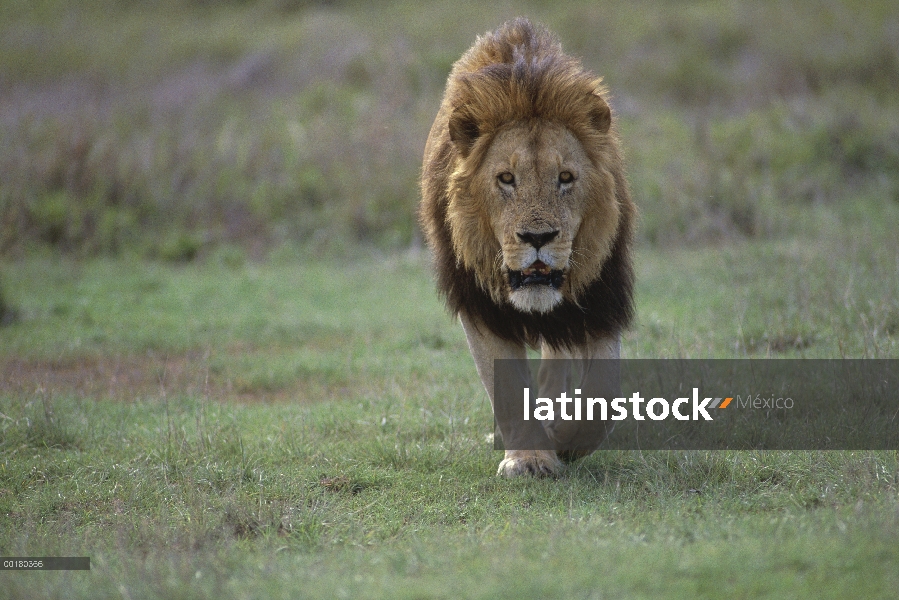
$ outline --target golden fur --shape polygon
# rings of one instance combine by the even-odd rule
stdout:
[[[577,60],[564,54],[558,41],[546,30],[518,18],[481,37],[454,65],[425,149],[422,183],[421,223],[435,260],[438,288],[453,313],[461,315],[477,363],[476,343],[489,354],[502,343],[576,352],[600,340],[614,340],[631,319],[633,278],[629,251],[635,214],[624,174],[615,124],[601,80],[585,70]],[[473,340],[473,330],[486,337]]]

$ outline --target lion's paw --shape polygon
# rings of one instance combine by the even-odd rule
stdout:
[[[555,476],[562,472],[564,466],[553,451],[536,450],[538,451],[506,451],[504,460],[500,464],[496,474],[509,478],[525,475],[538,477]]]

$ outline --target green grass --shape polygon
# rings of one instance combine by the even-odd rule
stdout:
[[[884,452],[600,452],[574,465],[560,480],[502,480],[493,476],[499,457],[486,437],[493,427],[489,407],[458,327],[446,317],[432,287],[424,256],[363,257],[346,263],[282,256],[264,263],[197,263],[181,266],[126,260],[34,259],[5,264],[1,273],[20,320],[0,330],[0,362],[4,370],[0,401],[0,546],[6,555],[90,555],[91,573],[4,573],[3,597],[502,597],[890,597],[899,582],[899,453]],[[747,242],[695,250],[639,248],[638,256],[638,323],[625,339],[625,356],[736,356],[897,357],[895,252],[890,229],[857,206],[836,215],[820,209],[816,234],[775,243]],[[895,206],[874,213],[895,220]]]
[[[274,379],[326,370],[329,363],[361,370],[408,366],[427,369],[433,357],[467,351],[461,330],[444,318],[431,281],[426,253],[367,255],[360,251],[355,259],[321,260],[285,251],[265,262],[218,260],[175,266],[160,262],[113,259],[81,261],[49,256],[7,263],[1,272],[7,304],[16,312],[19,325],[3,329],[0,356],[52,361],[74,355],[139,355],[159,358],[185,356],[201,357],[205,369],[255,371],[253,356],[259,354]],[[805,211],[799,234],[770,241],[737,241],[694,248],[641,246],[638,253],[637,322],[624,341],[628,355],[635,358],[769,356],[816,358],[896,358],[899,327],[899,281],[896,277],[895,225],[899,222],[899,204],[858,200],[837,207],[819,206]]]
[[[283,404],[246,407],[185,398],[134,403],[56,400],[52,417],[37,400],[32,404],[4,403],[3,412],[15,422],[5,424],[2,472],[5,554],[91,555],[92,573],[37,574],[5,573],[8,597],[31,597],[37,585],[49,597],[103,597],[127,591],[136,597],[361,596],[571,597],[601,590],[615,597],[756,597],[794,595],[801,597],[889,597],[896,585],[899,466],[897,453],[801,452],[604,452],[581,462],[559,481],[504,481],[491,476],[497,458],[482,438],[488,418],[483,401],[460,400],[454,392],[411,402],[392,397],[303,406]]]

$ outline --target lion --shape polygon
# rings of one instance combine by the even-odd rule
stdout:
[[[563,53],[560,43],[548,30],[519,17],[484,35],[454,64],[425,148],[421,182],[420,222],[435,263],[437,288],[451,313],[460,318],[475,365],[496,414],[494,395],[494,359],[525,359],[528,347],[540,350],[542,358],[619,358],[621,333],[633,318],[633,272],[630,254],[636,210],[631,200],[606,87],[577,60]],[[572,435],[571,421],[543,426],[555,445],[553,450],[506,449],[497,475],[557,475],[564,466],[560,459],[578,458],[596,449],[565,445]],[[527,386],[530,375],[523,372],[520,383]]]

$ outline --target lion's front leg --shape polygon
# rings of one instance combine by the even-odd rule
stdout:
[[[523,422],[518,413],[520,406],[510,406],[504,403],[497,405],[494,395],[496,378],[494,359],[510,359],[521,362],[512,369],[504,370],[503,376],[509,379],[500,383],[512,387],[508,389],[521,389],[532,386],[526,359],[526,347],[505,341],[490,332],[484,327],[479,328],[464,312],[460,317],[477,370],[484,386],[488,393],[506,450],[504,460],[499,464],[498,475],[509,477],[529,474],[536,476],[555,475],[561,471],[562,465],[553,450],[515,449],[520,448],[548,448],[553,447],[539,422],[535,420]]]
[[[615,396],[620,388],[620,337],[616,335],[595,339],[583,346],[577,347],[570,351],[555,349],[544,344],[542,351],[542,362],[538,376],[541,395],[556,398],[563,392],[571,393],[576,387],[591,393],[603,392],[603,396]],[[546,432],[563,458],[567,461],[585,456],[593,452],[613,429],[614,424],[558,418],[545,424]]]

